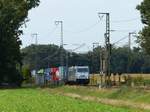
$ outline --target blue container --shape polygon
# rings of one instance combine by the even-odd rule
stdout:
[[[44,70],[45,80],[50,81],[51,79],[51,75],[50,74],[51,70],[52,69],[48,68]]]

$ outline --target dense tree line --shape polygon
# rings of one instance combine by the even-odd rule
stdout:
[[[143,25],[144,23],[144,26],[142,30],[139,34],[140,34],[138,38],[138,42],[139,42],[142,48],[144,48],[145,51],[149,54],[150,54],[150,0],[143,0],[140,5],[137,6],[137,9],[140,11],[141,15],[142,20],[141,18]]]
[[[22,60],[22,56],[20,52],[20,48],[21,42],[19,38],[19,37],[23,32],[24,31],[20,30],[21,26],[25,24],[25,22],[27,22],[28,11],[33,8],[39,5],[39,0],[0,0],[0,85],[3,83],[19,85],[22,79],[21,77],[22,77],[20,73],[19,68],[21,68]]]
[[[133,48],[129,53],[129,48],[125,46],[123,47],[114,47],[112,48],[111,63],[111,71],[114,73],[119,73],[117,72],[126,73],[150,73],[150,56],[147,55],[142,49],[138,48]],[[24,65],[28,65],[31,70],[36,68],[36,63],[38,69],[43,68],[52,67],[56,67],[60,66],[60,50],[58,46],[54,45],[41,45],[35,46],[37,45],[32,45],[22,49],[22,51],[24,55]],[[82,54],[73,52],[74,53],[69,52],[64,49],[63,52],[64,56],[64,64],[65,66],[67,61],[68,62],[68,66],[83,65],[88,65],[90,68],[91,73],[99,73],[100,65],[100,51],[101,47],[97,47],[92,51],[90,51],[87,53]]]
[[[24,59],[23,61],[24,65],[27,65],[30,69],[34,69],[38,68],[36,69],[51,67],[59,67],[60,65],[60,56],[61,50],[59,46],[53,45],[32,45],[27,47],[23,49],[22,50],[22,54],[24,55]],[[67,61],[68,62],[68,66],[83,65],[87,64],[89,63],[86,55],[88,54],[79,54],[72,52],[66,51],[64,48],[63,50],[63,54],[64,64],[65,66]]]

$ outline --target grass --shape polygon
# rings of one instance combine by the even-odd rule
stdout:
[[[150,104],[150,91],[141,89],[137,89],[129,88],[125,86],[120,88],[121,89],[97,89],[92,87],[90,88],[86,87],[72,86],[65,86],[61,87],[53,89],[53,92],[58,92],[56,91],[67,93],[74,93],[84,96],[92,96],[102,98],[116,99],[131,101],[133,102],[146,103]]]
[[[86,101],[82,101],[78,99],[73,99],[68,97],[56,95],[45,91],[41,91],[41,89],[29,89],[25,88],[27,89],[22,89],[0,90],[0,112],[145,112],[147,111],[138,110],[127,108],[121,108],[106,105],[93,102]],[[58,89],[65,88],[63,87],[62,87]]]

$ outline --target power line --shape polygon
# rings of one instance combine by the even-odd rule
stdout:
[[[129,32],[133,30],[130,29],[123,29],[119,30],[114,30],[114,32]],[[134,30],[137,31],[139,29]]]
[[[100,22],[99,21],[97,22],[92,25],[91,25],[88,27],[79,31],[75,31],[65,30],[64,31],[71,33],[81,33],[86,32],[90,30],[99,24]],[[141,19],[139,18],[133,18],[131,19],[119,20],[115,20],[109,21],[112,23],[122,23],[135,21]],[[127,32],[130,30],[116,30],[119,32]],[[103,21],[102,18],[102,17],[100,17],[101,19],[99,20]]]
[[[126,40],[124,39],[128,38],[128,36],[126,36],[117,41],[112,44],[113,45],[117,44],[123,40]]]
[[[114,20],[110,21],[113,23],[117,23],[130,22],[135,21],[141,19],[139,18],[132,18],[132,19],[120,20]]]
[[[55,32],[58,27],[57,25],[51,30],[50,35],[51,35]]]
[[[59,50],[58,50],[56,51],[55,51],[52,55],[45,58],[44,60],[47,60],[54,57],[59,54]]]
[[[132,44],[130,42],[131,40],[129,36],[131,34],[133,34],[133,31],[132,33],[128,33],[130,34],[126,36],[117,41],[112,44],[113,45],[117,44],[122,41],[128,38],[129,38],[129,40],[128,44]]]
[[[71,51],[75,51],[85,46],[87,44],[84,43],[82,44],[76,48]]]
[[[119,20],[110,20],[111,23],[119,23],[130,22],[140,20],[140,18],[138,17],[129,19]],[[105,20],[102,20],[103,16],[100,16],[100,20],[103,21]]]
[[[97,26],[100,22],[99,21],[97,22],[92,25],[91,25],[88,27],[78,31],[76,31],[64,30],[64,31],[76,34],[77,33],[81,33],[86,32],[92,29]]]

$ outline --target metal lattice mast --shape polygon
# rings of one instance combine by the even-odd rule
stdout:
[[[63,53],[63,47],[64,49],[63,45],[64,47],[63,38],[63,21],[55,21],[55,24],[58,25],[60,24],[61,26],[61,30],[60,43],[60,65],[63,66],[64,66],[64,62]]]
[[[111,74],[110,67],[110,60],[111,52],[109,51],[111,51],[110,36],[110,14],[108,13],[98,13],[100,18],[100,15],[105,15],[106,17],[106,33],[104,34],[105,38],[105,68],[104,66],[105,70],[105,81],[107,85],[111,85],[110,84],[111,79],[110,81]]]
[[[38,34],[36,33],[31,34],[32,37],[35,37],[35,49],[36,53],[35,60],[35,69],[37,72],[38,68],[38,58],[37,60],[38,56],[37,52],[38,50],[37,51],[38,43]]]

